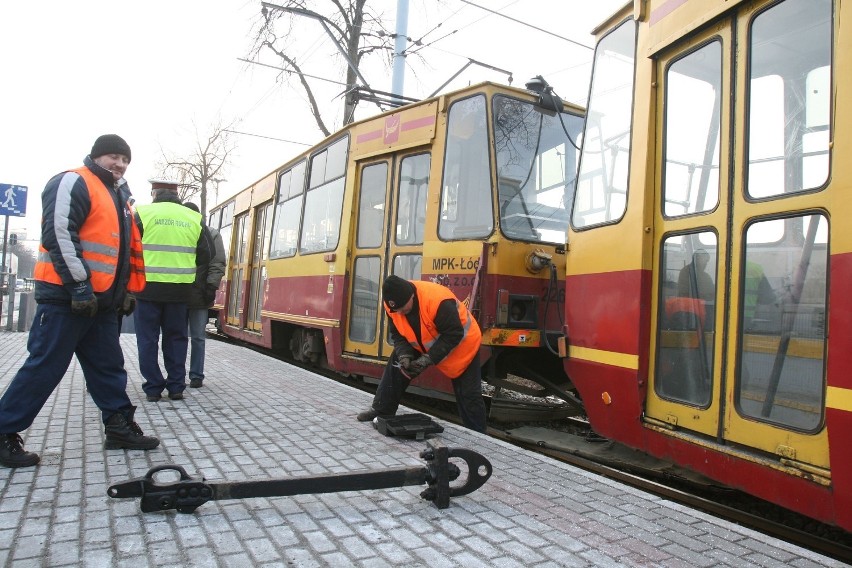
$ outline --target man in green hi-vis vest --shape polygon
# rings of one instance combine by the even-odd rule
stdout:
[[[186,360],[188,344],[187,325],[187,304],[196,273],[196,264],[208,264],[210,256],[207,240],[203,238],[200,214],[182,205],[174,182],[152,180],[152,204],[138,206],[136,214],[141,232],[147,284],[143,292],[137,295],[137,305],[134,316],[140,370],[144,378],[143,389],[149,402],[159,402],[165,389],[170,400],[182,400],[186,386]],[[158,345],[162,333],[162,351],[166,374],[165,378],[158,362]]]

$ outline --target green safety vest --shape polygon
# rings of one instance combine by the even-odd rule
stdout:
[[[143,233],[142,243],[147,282],[180,283],[192,284],[195,280],[196,268],[196,249],[201,231],[201,214],[180,204],[171,202],[160,202],[136,207],[142,223]]]

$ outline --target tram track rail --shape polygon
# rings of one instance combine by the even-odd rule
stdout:
[[[488,427],[487,435],[524,449],[582,469],[717,517],[840,561],[852,564],[852,535],[835,527],[829,527],[808,519],[800,521],[803,525],[819,526],[818,530],[804,530],[743,509],[742,503],[758,501],[775,512],[776,516],[801,516],[733,490],[735,506],[701,494],[702,489],[677,475],[671,476],[639,466],[617,467],[574,451],[552,446],[548,441],[527,439],[512,434],[512,428],[501,428],[494,424]],[[277,354],[217,333],[208,333],[213,338],[241,346],[278,359],[344,385],[367,392],[375,392],[375,384],[346,378],[335,372],[302,364]],[[402,401],[402,405],[454,424],[461,424],[452,401],[406,393]],[[509,411],[503,415],[509,419],[527,418],[530,422],[560,420],[558,409],[546,404],[519,403],[522,407],[516,412]],[[504,399],[492,399],[489,404],[490,411],[512,403]],[[587,441],[574,433],[562,432],[565,437],[572,437]],[[582,424],[581,420],[570,417],[561,417],[567,421]],[[820,531],[833,535],[828,537],[820,536]],[[605,442],[602,437],[595,440]]]

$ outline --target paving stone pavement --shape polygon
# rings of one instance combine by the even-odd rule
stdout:
[[[370,404],[370,395],[246,349],[216,341],[207,341],[207,378],[202,389],[187,389],[183,401],[144,402],[133,334],[121,337],[129,377],[128,394],[138,407],[136,419],[146,434],[159,436],[162,446],[152,451],[103,450],[103,430],[98,410],[86,393],[83,374],[76,360],[30,429],[23,433],[26,449],[41,454],[41,465],[13,470],[0,467],[0,567],[144,567],[167,566],[210,567],[288,566],[303,567],[489,567],[754,566],[836,567],[844,564],[588,473],[448,423],[440,438],[446,446],[476,450],[490,460],[494,471],[487,483],[474,493],[453,499],[444,511],[418,497],[423,487],[208,502],[191,514],[140,512],[138,499],[110,499],[105,492],[109,485],[144,475],[155,465],[176,464],[212,483],[331,474],[425,465],[419,455],[426,446],[422,441],[381,436],[369,423],[357,423],[355,414]],[[4,389],[26,356],[26,333],[0,332],[0,389]]]

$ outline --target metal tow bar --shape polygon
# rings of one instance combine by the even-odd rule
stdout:
[[[271,497],[391,488],[427,484],[427,488],[420,494],[421,498],[433,502],[440,510],[449,507],[449,498],[471,493],[483,485],[493,472],[489,460],[472,450],[447,448],[438,440],[427,440],[427,449],[419,454],[426,462],[426,466],[346,474],[335,474],[275,480],[250,481],[226,483],[205,483],[204,479],[191,478],[181,466],[163,465],[151,468],[145,476],[110,486],[107,493],[112,498],[139,498],[142,513],[175,509],[181,513],[191,513],[206,501],[263,497]],[[463,459],[467,464],[468,474],[464,485],[450,488],[450,483],[460,476],[460,467],[448,461],[451,457]],[[177,482],[159,483],[154,479],[155,474],[171,470],[181,475]]]

